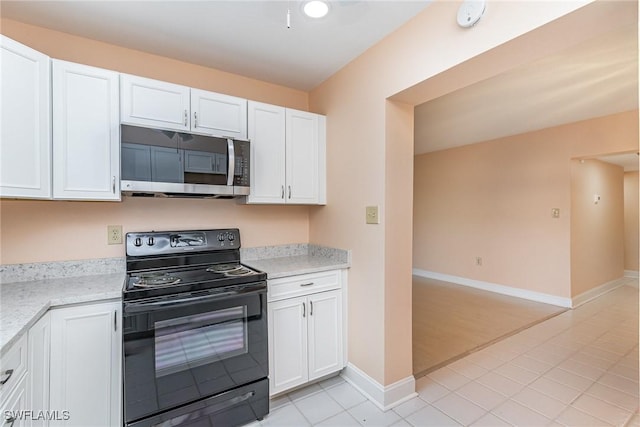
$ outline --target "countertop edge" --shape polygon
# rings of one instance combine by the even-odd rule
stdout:
[[[50,310],[73,305],[121,300],[122,296],[121,287],[124,280],[124,275],[114,274],[111,279],[116,284],[117,289],[108,289],[97,291],[91,291],[87,293],[60,296],[56,295],[44,296],[41,301],[36,302],[33,307],[28,310],[29,312],[24,314],[25,320],[20,322],[20,326],[14,330],[3,331],[2,342],[0,348],[0,356],[4,356],[9,349],[26,334],[32,326]],[[28,286],[28,282],[17,282],[10,284],[3,284],[3,286],[11,285]],[[96,275],[96,277],[104,277],[112,275]],[[78,277],[72,279],[78,280]]]
[[[91,289],[87,294],[80,291],[68,295],[60,296],[56,294],[46,295],[23,315],[29,319],[21,323],[15,330],[2,331],[0,338],[0,356],[4,355],[48,310],[76,304],[82,304],[121,299],[122,295],[121,288],[124,278],[125,272],[102,271],[98,269],[101,274],[95,275],[87,275],[64,278],[55,278],[39,277],[34,280],[18,281],[10,283],[3,283],[3,285],[42,286],[48,286],[45,282],[57,282],[63,280],[67,282],[83,281],[91,277],[107,277],[109,282],[119,283],[116,288],[108,288],[103,290]],[[342,250],[307,244],[307,250],[306,254],[302,251],[294,252],[289,255],[242,260],[245,264],[266,272],[268,280],[332,270],[341,270],[350,268],[351,262],[351,250]],[[263,255],[281,255],[282,251],[259,253]],[[120,258],[107,261],[119,263]],[[104,264],[105,260],[98,260],[100,264]],[[11,298],[10,294],[1,296]]]
[[[323,266],[304,268],[293,270],[271,273],[267,272],[267,279],[269,280],[288,277],[298,275],[308,274],[327,271],[334,270],[338,270],[347,269],[351,266],[347,263],[342,264],[335,264]]]

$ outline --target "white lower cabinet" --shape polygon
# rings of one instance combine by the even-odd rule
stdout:
[[[343,303],[340,271],[335,272],[297,276],[270,281],[269,322],[269,340],[270,394],[274,395],[338,371],[344,367],[345,360],[344,356]]]
[[[269,342],[270,394],[277,394],[283,391],[304,383],[308,382],[307,327],[307,320],[303,313],[303,305],[306,301],[307,297],[300,297],[269,303],[269,311]]]
[[[49,417],[44,415],[49,411],[50,384],[49,380],[50,370],[51,325],[50,320],[50,313],[46,312],[30,329],[28,333],[28,361],[27,365],[29,374],[27,391],[29,407],[36,414],[31,421],[31,427],[44,427],[49,426]]]
[[[122,426],[121,409],[122,392],[121,379],[121,301],[113,301],[58,308],[46,312],[0,359],[1,376],[0,383],[0,405],[2,425],[15,427],[80,426]]]
[[[31,421],[29,418],[24,416],[24,411],[30,409],[28,404],[27,393],[27,375],[24,375],[12,390],[6,401],[2,405],[2,414],[3,426],[20,427],[29,426]]]
[[[343,368],[342,352],[342,290],[331,291],[319,293],[308,297],[309,309],[308,323],[307,327],[308,335],[309,380],[322,377]]]
[[[5,354],[0,357],[0,405],[1,415],[0,419],[4,426],[28,426],[30,421],[24,417],[21,412],[28,409],[27,388],[28,373],[27,364],[27,337],[23,336],[7,350]]]
[[[50,425],[89,427],[94,426],[121,426],[121,353],[121,302],[107,302],[50,310],[51,326],[50,381],[49,389],[50,393],[49,411],[68,411],[68,420],[51,420]]]

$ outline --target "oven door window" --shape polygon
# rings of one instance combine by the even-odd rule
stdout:
[[[162,377],[182,371],[187,371],[200,366],[218,362],[248,353],[247,314],[245,306],[239,306],[208,313],[185,316],[174,319],[163,320],[155,322],[155,371],[157,379]]]

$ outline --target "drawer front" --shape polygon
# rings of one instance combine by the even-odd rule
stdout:
[[[341,288],[341,275],[339,270],[332,270],[330,271],[300,275],[270,280],[268,282],[268,300],[273,301],[293,297],[312,294],[318,292]]]
[[[0,402],[4,402],[7,397],[26,371],[27,367],[27,334],[25,333],[0,359],[0,382],[5,381],[4,384],[0,384]]]
[[[0,421],[2,423],[2,427],[25,427],[33,425],[46,425],[44,424],[40,424],[36,421],[31,422],[31,420],[25,416],[21,417],[21,412],[29,409],[27,402],[28,398],[27,393],[27,379],[24,375],[16,385],[11,389],[11,393],[8,395],[7,400],[0,405],[1,414]]]

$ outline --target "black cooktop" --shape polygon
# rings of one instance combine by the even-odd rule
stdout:
[[[128,233],[126,246],[127,252],[126,262],[127,266],[127,274],[123,290],[123,299],[128,300],[194,292],[204,290],[266,281],[266,274],[240,263],[240,237],[238,229],[222,229],[222,230]]]
[[[124,300],[136,299],[191,292],[208,289],[266,281],[266,273],[258,271],[239,263],[225,263],[224,266],[234,266],[221,271],[215,269],[222,265],[201,266],[182,268],[173,268],[158,270],[151,270],[140,272],[131,272],[127,274],[123,291]]]

